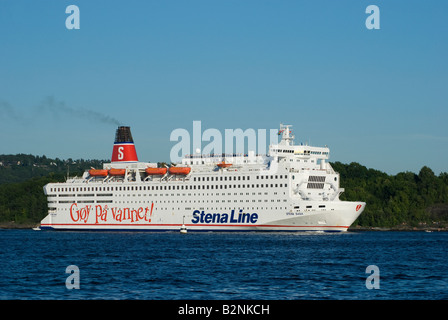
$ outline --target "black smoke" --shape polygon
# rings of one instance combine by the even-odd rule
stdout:
[[[75,117],[84,120],[88,120],[97,123],[99,122],[107,124],[112,124],[116,126],[120,126],[121,124],[118,120],[108,115],[92,110],[84,108],[75,108],[68,106],[62,101],[58,101],[52,96],[48,96],[50,97],[45,98],[42,103],[38,107],[39,113],[48,113],[62,120],[65,117]]]
[[[94,110],[90,108],[79,107],[77,108],[69,106],[63,101],[56,100],[53,96],[48,96],[30,112],[25,112],[19,108],[16,108],[6,101],[0,99],[0,121],[12,121],[25,124],[29,123],[38,118],[51,116],[60,121],[64,121],[66,118],[69,122],[74,118],[95,123],[99,123],[110,124],[115,126],[119,126],[122,124],[116,118]]]

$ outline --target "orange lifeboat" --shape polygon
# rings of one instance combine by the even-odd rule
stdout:
[[[181,175],[186,175],[190,173],[191,169],[190,167],[171,167],[169,168],[169,172],[170,174]]]
[[[149,175],[165,175],[167,171],[167,168],[149,168],[149,167],[145,169],[146,174]]]
[[[108,175],[108,170],[102,169],[92,169],[88,171],[91,176],[100,176],[104,177]]]
[[[217,164],[218,167],[222,168],[226,168],[232,166],[232,165],[231,163],[227,163],[223,161],[222,162]]]
[[[115,169],[113,168],[109,170],[109,175],[114,176],[124,176],[126,171],[126,169]]]

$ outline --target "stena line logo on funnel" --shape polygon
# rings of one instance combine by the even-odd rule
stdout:
[[[224,213],[206,213],[203,211],[197,210],[193,211],[193,217],[191,222],[195,224],[200,223],[207,223],[205,224],[214,223],[222,224],[231,223],[256,223],[258,219],[258,213],[243,213],[241,208],[236,214],[233,208],[230,214]]]
[[[135,147],[130,129],[130,127],[122,126],[117,128],[111,161],[114,162],[138,162],[138,160]]]
[[[138,160],[134,144],[130,144],[116,144],[114,145],[112,157],[111,161],[114,162],[121,162],[119,161],[128,162],[137,162]]]

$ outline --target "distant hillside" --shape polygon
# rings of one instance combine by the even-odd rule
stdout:
[[[102,168],[102,163],[106,160],[87,160],[81,159],[75,160],[69,159],[65,160],[57,159],[51,159],[44,156],[38,156],[22,154],[15,155],[0,155],[0,185],[5,183],[22,182],[30,179],[34,177],[42,177],[47,176],[51,173],[54,173],[66,175],[69,170],[70,175],[80,174],[91,167],[98,168]]]
[[[331,163],[333,167],[341,176],[341,187],[345,188],[345,192],[341,196],[341,200],[356,201],[365,201],[367,205],[365,210],[353,225],[361,227],[405,228],[448,228],[448,173],[442,173],[437,177],[429,167],[423,167],[418,174],[410,172],[403,172],[396,175],[390,175],[374,169],[369,169],[358,163],[343,164],[339,162]],[[48,182],[64,181],[69,169],[70,176],[81,175],[87,168],[101,168],[104,161],[100,160],[63,160],[23,154],[16,155],[0,155],[0,223],[11,225],[13,220],[16,224],[32,223],[36,224],[47,214],[47,201],[43,193],[43,186]]]
[[[425,227],[444,228],[448,227],[448,173],[444,172],[437,177],[429,167],[424,166],[418,174],[411,172],[402,172],[395,175],[389,175],[383,172],[365,167],[357,163],[344,164],[336,162],[331,164],[335,171],[339,172],[341,185],[346,191],[340,196],[341,200],[362,201],[367,203],[365,210],[354,224],[367,227]]]

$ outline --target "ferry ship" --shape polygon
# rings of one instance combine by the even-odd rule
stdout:
[[[65,183],[49,183],[43,187],[48,200],[48,214],[41,222],[40,229],[69,230],[178,231],[294,231],[346,231],[366,207],[364,202],[341,201],[339,198],[344,189],[340,187],[340,176],[327,161],[329,157],[329,147],[315,147],[305,144],[295,145],[290,125],[280,125],[281,142],[271,144],[267,155],[255,154],[252,150],[245,154],[194,154],[184,156],[180,162],[170,167],[158,167],[156,163],[139,162],[129,126],[119,126],[116,132],[111,162],[103,164],[103,168],[87,170],[82,177],[69,178]]]

